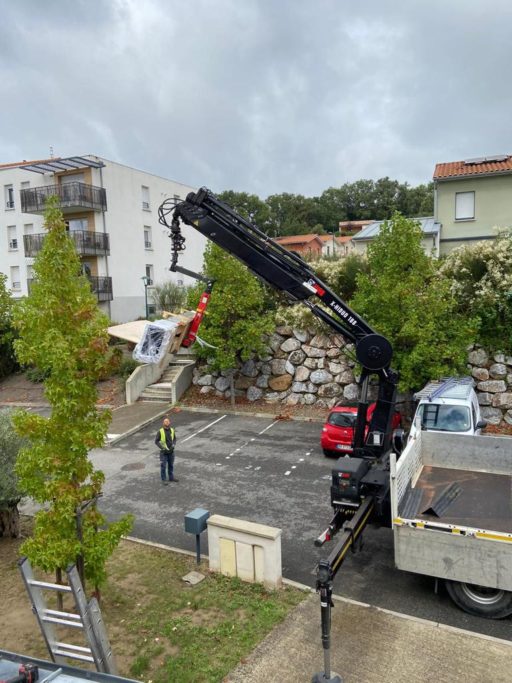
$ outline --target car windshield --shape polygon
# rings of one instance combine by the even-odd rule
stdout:
[[[421,417],[421,425],[423,429],[453,432],[461,432],[468,431],[471,426],[470,413],[468,408],[464,406],[457,406],[432,403],[419,406],[417,415]]]
[[[332,412],[328,418],[328,424],[330,424],[339,427],[354,427],[356,419],[356,413],[338,412]]]

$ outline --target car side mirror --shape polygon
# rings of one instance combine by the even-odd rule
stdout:
[[[476,425],[476,429],[481,429],[486,427],[487,425],[487,420],[483,419],[482,419],[478,421]]]

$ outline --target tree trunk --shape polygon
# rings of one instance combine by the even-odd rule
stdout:
[[[17,502],[3,504],[7,506],[1,509],[0,510],[0,537],[5,537],[18,538],[20,535],[19,511],[17,507]]]

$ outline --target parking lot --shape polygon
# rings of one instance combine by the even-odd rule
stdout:
[[[215,413],[181,411],[172,415],[177,437],[175,473],[180,483],[163,486],[160,481],[158,456],[154,438],[160,423],[156,422],[110,448],[93,451],[93,462],[107,474],[102,507],[111,519],[129,511],[137,517],[132,535],[145,539],[189,550],[195,550],[195,539],[184,532],[184,515],[196,507],[206,508],[212,514],[221,514],[279,527],[282,531],[283,576],[314,587],[316,562],[329,553],[329,545],[316,549],[312,542],[330,521],[331,511],[329,500],[330,471],[334,461],[324,457],[319,445],[321,423]],[[362,551],[348,556],[335,581],[335,593],[388,609],[502,638],[512,639],[510,620],[492,621],[472,617],[455,608],[442,589],[436,596],[432,579],[399,571],[394,568],[392,534],[389,529],[367,528]],[[207,538],[203,533],[201,551],[207,554]]]

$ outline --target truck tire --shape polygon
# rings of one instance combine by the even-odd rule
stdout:
[[[512,615],[512,592],[499,589],[494,589],[461,582],[446,580],[445,582],[448,594],[455,604],[463,610],[470,614],[477,616],[494,619],[502,619]]]

